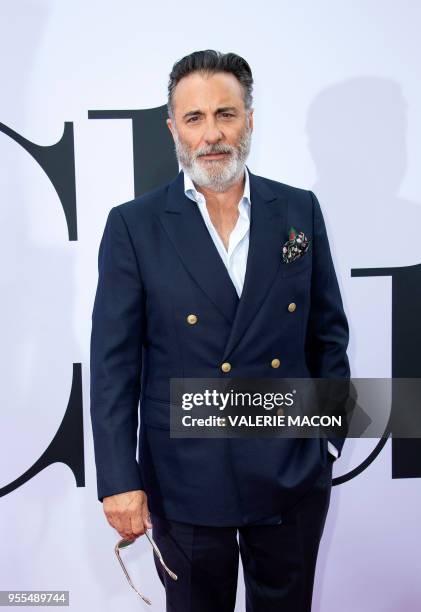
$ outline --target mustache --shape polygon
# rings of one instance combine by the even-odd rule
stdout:
[[[201,156],[206,155],[225,153],[231,153],[233,152],[233,148],[228,145],[221,144],[219,145],[215,145],[211,147],[203,147],[194,153],[194,158],[197,158]]]

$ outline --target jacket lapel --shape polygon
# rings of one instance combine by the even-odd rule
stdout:
[[[235,287],[206,227],[197,204],[188,198],[184,192],[184,173],[181,171],[174,181],[169,184],[166,208],[160,218],[165,230],[182,260],[184,265],[197,284],[201,287],[230,324],[233,322],[239,301]]]
[[[287,208],[288,203],[286,198],[277,194],[271,189],[269,181],[250,172],[250,187],[251,209],[249,247],[246,271],[243,289],[222,360],[226,361],[257,314],[275,279],[281,263],[282,255],[282,245],[285,240],[286,230]]]
[[[251,208],[249,247],[244,286],[239,300],[235,287],[206,227],[197,205],[184,194],[184,175],[182,170],[174,181],[169,185],[166,208],[160,217],[164,228],[188,271],[196,282],[200,286],[231,325],[231,330],[226,344],[222,361],[226,361],[255,317],[275,279],[281,262],[281,251],[286,235],[287,200],[272,189],[268,180],[253,174],[249,169]]]

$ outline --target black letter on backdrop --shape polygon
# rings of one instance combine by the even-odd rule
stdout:
[[[389,268],[360,268],[351,270],[351,277],[386,276],[392,276],[392,378],[421,378],[421,361],[420,357],[421,335],[420,317],[421,307],[421,263],[412,266]],[[396,438],[392,436],[392,478],[421,478],[421,440],[416,438]],[[370,455],[356,468],[347,474],[334,479],[334,484],[340,484],[354,478],[373,462],[387,442],[387,437],[383,437]],[[392,397],[391,414],[399,407],[394,406],[392,384]],[[400,402],[399,409],[401,411],[406,408]],[[413,406],[408,406],[408,410],[413,410]]]
[[[135,198],[159,186],[168,183],[178,175],[178,164],[171,134],[165,122],[168,108],[164,105],[153,109],[131,110],[111,110],[107,111],[99,110],[88,111],[88,119],[132,119],[133,143],[134,187]]]
[[[80,363],[74,363],[72,385],[67,408],[62,421],[53,439],[47,448],[37,461],[23,474],[12,482],[0,488],[0,497],[6,495],[22,485],[48,466],[56,462],[61,462],[67,465],[73,473],[78,487],[85,486],[83,431],[82,380]],[[68,229],[69,241],[77,240],[77,221],[75,175],[73,123],[66,121],[62,137],[57,143],[49,146],[41,146],[33,143],[0,122],[0,131],[7,135],[28,152],[41,167],[56,190],[64,212]]]

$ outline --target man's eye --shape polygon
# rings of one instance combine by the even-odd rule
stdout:
[[[235,116],[231,113],[222,113],[222,115],[226,118]]]
[[[194,117],[190,117],[187,122],[189,123],[191,122],[195,122],[196,119],[198,119],[198,116],[192,116]]]

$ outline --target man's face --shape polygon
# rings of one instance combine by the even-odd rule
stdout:
[[[247,111],[244,105],[242,86],[233,74],[221,72],[208,75],[199,72],[195,72],[181,79],[174,90],[173,103],[174,122],[167,118],[167,124],[173,136],[178,160],[182,168],[197,185],[222,192],[243,177],[245,162],[249,154],[253,124],[253,110]]]

